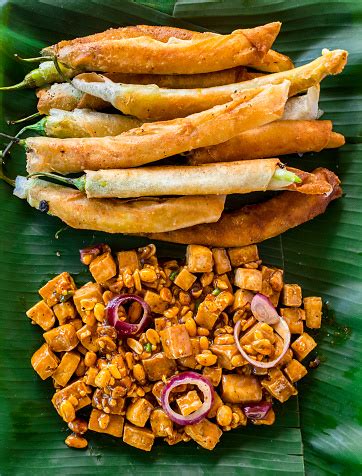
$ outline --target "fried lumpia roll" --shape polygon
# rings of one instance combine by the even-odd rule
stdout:
[[[289,81],[278,85],[271,85],[259,90],[250,90],[245,93],[237,93],[231,102],[187,117],[170,121],[144,124],[140,127],[114,137],[69,139],[55,139],[44,137],[29,138],[24,141],[27,152],[27,169],[28,173],[52,171],[64,174],[89,170],[95,170],[111,168],[129,168],[156,161],[166,157],[198,148],[224,142],[242,131],[259,126],[278,119],[282,116],[289,89]]]
[[[276,22],[250,29],[236,30],[228,35],[211,34],[207,33],[188,40],[171,37],[165,43],[149,36],[140,36],[131,38],[109,39],[83,43],[75,42],[66,45],[58,44],[53,47],[53,53],[62,64],[73,69],[80,69],[86,71],[94,71],[150,74],[191,74],[212,72],[239,66],[252,66],[255,62],[260,65],[260,60],[270,49],[280,30],[281,23]]]
[[[332,172],[323,168],[318,168],[313,173],[317,179],[324,180],[330,184],[332,191],[329,195],[310,195],[294,194],[290,192],[284,192],[262,203],[244,206],[238,210],[230,212],[224,212],[218,222],[211,224],[204,224],[191,227],[186,229],[165,233],[147,235],[152,239],[187,244],[201,244],[210,246],[227,247],[243,246],[260,242],[278,235],[305,222],[310,220],[324,212],[331,201],[342,196],[342,191],[338,177]]]
[[[240,160],[260,159],[288,154],[312,152],[318,152],[326,148],[336,148],[345,144],[344,136],[332,131],[332,121],[315,121],[295,120],[287,121],[281,120],[244,132],[221,144],[191,151],[188,157],[188,164],[193,165]]]
[[[138,25],[106,30],[103,32],[71,40],[62,41],[56,45],[45,48],[41,51],[43,55],[53,55],[57,50],[67,46],[79,46],[80,44],[91,43],[101,41],[127,39],[125,38],[149,37],[162,42],[167,42],[172,38],[183,40],[191,40],[204,39],[208,37],[222,36],[216,33],[208,32],[201,33],[195,31],[165,26]],[[293,68],[293,63],[288,57],[270,49],[265,55],[259,58],[255,58],[255,62],[253,68],[266,72],[278,72],[287,70]]]
[[[208,109],[214,105],[226,103],[236,91],[242,91],[252,88],[264,86],[268,84],[278,84],[284,80],[289,80],[291,84],[288,96],[293,96],[316,85],[328,75],[340,73],[346,63],[347,57],[347,52],[343,50],[325,51],[322,56],[308,64],[288,71],[267,75],[250,80],[222,86],[197,89],[170,89],[160,88],[155,85],[131,85],[116,83],[101,75],[94,73],[87,73],[79,75],[73,79],[73,85],[78,89],[84,92],[100,98],[110,103],[124,114],[136,116],[141,119],[164,120],[177,117],[181,117]]]
[[[158,232],[177,229],[200,223],[208,223],[218,221],[224,208],[225,196],[187,196],[161,199],[147,198],[138,200],[96,199],[89,200],[82,192],[38,179],[27,179],[23,177],[17,177],[14,194],[20,198],[26,199],[31,206],[42,211],[58,217],[68,225],[74,228],[101,231],[111,233],[131,233]]]
[[[228,163],[208,164],[194,167],[184,166],[143,167],[131,169],[113,169],[93,171],[86,171],[86,175],[76,178],[63,177],[53,174],[43,173],[44,176],[75,186],[81,191],[85,192],[88,198],[127,198],[172,195],[192,195],[199,194],[203,195],[230,194],[236,193],[241,194],[257,191],[274,190],[292,190],[308,194],[314,194],[331,193],[331,186],[323,180],[316,180],[315,176],[300,170],[286,167],[277,159],[266,159],[262,160],[244,161]],[[38,177],[43,175],[39,172]]]

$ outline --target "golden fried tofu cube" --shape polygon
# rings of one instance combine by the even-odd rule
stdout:
[[[199,365],[197,361],[196,360],[195,356],[201,353],[200,343],[200,338],[198,337],[191,337],[192,353],[190,356],[178,359],[178,362],[181,366],[190,368],[194,369]]]
[[[217,274],[220,275],[224,274],[228,272],[232,269],[230,261],[227,253],[225,248],[214,248],[213,247],[212,252],[214,263],[214,267]]]
[[[147,377],[151,381],[156,381],[160,380],[164,377],[170,377],[175,373],[176,369],[176,365],[175,361],[167,357],[164,352],[160,352],[153,355],[149,358],[142,360],[142,363],[144,367]]]
[[[276,335],[274,332],[272,327],[266,324],[261,322],[258,322],[253,326],[241,337],[240,341],[243,346],[246,345],[250,345],[255,339],[256,341],[255,335],[255,331],[259,332],[263,334],[263,338],[270,340],[271,343],[274,344]]]
[[[256,245],[248,245],[248,246],[233,248],[228,248],[228,252],[231,263],[233,267],[237,267],[247,263],[259,260],[258,250]]]
[[[262,288],[261,293],[269,298],[274,307],[278,307],[277,306],[279,302],[280,294],[284,284],[283,279],[283,270],[276,268],[270,268],[266,266],[262,266],[261,270],[262,274]]]
[[[77,314],[75,307],[72,302],[68,301],[64,302],[54,305],[53,310],[54,313],[57,318],[60,325],[63,325],[76,318]]]
[[[90,392],[90,390],[82,380],[77,380],[63,389],[58,391],[53,395],[52,402],[56,410],[60,415],[60,407],[63,401],[67,400],[73,396],[77,399],[78,403],[77,405],[73,405],[76,412],[77,411],[91,404],[91,400],[88,395]]]
[[[97,409],[93,409],[91,413],[88,425],[88,429],[94,431],[101,433],[105,433],[113,436],[118,438],[122,436],[124,423],[124,418],[119,415],[111,415],[103,412]]]
[[[292,395],[296,395],[298,393],[295,387],[290,383],[281,370],[274,368],[268,372],[269,378],[262,380],[261,384],[272,396],[278,400],[283,403],[289,399]]]
[[[183,416],[187,416],[201,408],[203,404],[196,391],[197,390],[193,390],[188,392],[184,395],[176,399],[176,401],[181,413]]]
[[[317,344],[314,340],[309,334],[305,333],[303,333],[291,346],[292,349],[294,353],[299,361],[303,360],[317,345]]]
[[[43,334],[44,339],[49,345],[53,351],[58,352],[69,351],[75,348],[78,344],[78,340],[75,328],[72,324],[66,324],[50,330]]]
[[[63,356],[59,365],[53,375],[54,381],[59,385],[63,387],[66,385],[74,373],[80,361],[80,357],[79,353],[75,352],[66,352]]]
[[[222,375],[222,401],[230,403],[247,403],[258,402],[262,400],[262,389],[258,379],[253,376],[234,374]]]
[[[210,450],[214,448],[219,441],[222,434],[222,432],[218,425],[215,424],[204,418],[202,421],[196,424],[192,425],[185,425],[185,433],[189,436],[198,444],[204,448]]]
[[[48,306],[44,300],[37,303],[26,312],[27,317],[28,317],[34,322],[44,329],[45,331],[49,330],[54,326],[55,322],[55,317],[52,309]]]
[[[171,359],[177,359],[185,357],[192,355],[193,350],[189,334],[188,333],[184,324],[180,324],[165,328],[164,330],[160,331],[160,336],[163,349],[165,356]]]
[[[273,409],[271,408],[263,419],[252,420],[252,423],[255,425],[273,425],[275,421],[275,413]]]
[[[89,266],[89,270],[96,282],[100,283],[104,283],[115,276],[117,273],[117,269],[116,264],[110,252],[106,252],[98,256],[91,262]]]
[[[124,443],[142,450],[147,451],[151,451],[154,441],[155,437],[151,430],[144,428],[140,428],[126,423],[124,426],[123,439]]]
[[[250,290],[251,291],[260,292],[262,288],[262,275],[261,271],[255,269],[237,268],[235,274],[234,285],[242,289]]]
[[[212,252],[208,247],[199,245],[188,245],[186,252],[186,264],[187,268],[190,273],[198,273],[211,272],[213,268],[213,256]]]
[[[159,332],[167,327],[168,319],[164,317],[159,317],[161,318],[155,318],[154,321],[155,329],[158,333]]]
[[[97,333],[97,327],[95,326],[90,326],[86,324],[82,327],[76,331],[77,338],[78,338],[83,347],[84,347],[88,350],[93,352],[97,352],[99,349],[99,347],[97,339],[98,338]]]
[[[203,370],[203,374],[211,383],[214,387],[218,386],[221,380],[222,374],[222,369],[218,367],[204,367]]]
[[[134,250],[126,250],[128,251],[123,251],[116,253],[118,264],[118,265],[120,272],[125,268],[129,268],[131,273],[133,273],[136,269],[140,269],[140,264],[138,256],[136,251]]]
[[[174,283],[183,290],[187,291],[191,288],[195,281],[196,281],[197,277],[189,272],[185,266],[179,273],[174,280]]]
[[[148,290],[147,290],[144,297],[145,302],[149,305],[152,312],[157,314],[161,314],[167,309],[169,304],[160,297],[160,295],[152,291]]]
[[[211,407],[207,415],[208,418],[212,418],[216,417],[217,412],[219,408],[223,405],[223,402],[220,397],[216,391],[214,391],[214,399]]]
[[[302,304],[302,290],[300,286],[296,284],[285,284],[282,291],[282,304],[289,307],[300,307]]]
[[[205,298],[203,302],[201,302],[198,308],[197,313],[195,319],[196,323],[201,327],[207,328],[207,329],[211,330],[215,324],[217,320],[220,315],[221,311],[216,301],[216,297],[209,293]]]
[[[95,367],[89,367],[85,375],[85,383],[88,385],[95,387],[97,387],[96,382],[95,384],[95,379],[97,376],[99,372],[99,369]]]
[[[76,290],[76,287],[72,277],[66,272],[64,272],[52,279],[42,287],[39,291],[40,295],[47,304],[51,307],[58,302],[60,302],[66,296]]]
[[[144,398],[139,398],[134,401],[128,405],[126,413],[126,417],[128,421],[139,427],[144,427],[148,420],[151,413],[154,408],[152,404],[148,400]]]
[[[297,360],[293,359],[287,366],[285,369],[285,372],[291,382],[297,382],[307,374],[307,370],[305,366],[304,366]]]
[[[212,353],[218,356],[217,364],[222,368],[229,370],[231,370],[235,368],[231,361],[234,356],[240,355],[238,350],[236,344],[214,344],[209,347]]]
[[[167,437],[172,435],[173,431],[173,423],[171,419],[170,419],[162,408],[157,408],[152,411],[150,418],[150,422],[153,434],[157,437]]]
[[[82,307],[81,302],[85,300],[93,300],[97,302],[103,303],[102,293],[102,289],[100,285],[92,282],[89,282],[80,288],[74,293],[73,300],[75,305],[78,312],[82,317],[86,317],[86,312]]]
[[[300,308],[281,308],[280,311],[282,317],[284,318],[288,325],[289,329],[292,334],[302,334],[304,330],[303,325],[304,311]]]
[[[244,307],[248,304],[250,304],[254,296],[254,293],[250,291],[243,289],[238,289],[234,294],[234,301],[232,305],[231,310],[233,312],[239,309],[245,308]]]
[[[47,343],[44,343],[32,356],[31,360],[31,364],[34,369],[38,374],[42,380],[44,380],[52,375],[55,371],[58,366],[59,361],[55,354],[52,351]]]
[[[214,278],[214,287],[220,289],[230,291],[228,292],[233,293],[233,288],[231,283],[227,274],[221,274],[223,275],[219,275]]]
[[[321,327],[322,313],[322,299],[319,297],[307,297],[303,299],[303,300],[306,319],[306,323],[307,327],[314,329]]]

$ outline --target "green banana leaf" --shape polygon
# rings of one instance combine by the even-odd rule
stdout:
[[[287,158],[289,163],[310,170],[322,164],[336,171],[343,182],[344,197],[332,204],[324,215],[259,246],[264,261],[285,268],[287,282],[302,284],[306,295],[322,295],[327,304],[322,331],[316,333],[321,363],[318,369],[312,370],[299,386],[299,396],[277,409],[277,421],[273,427],[253,427],[225,433],[220,443],[211,454],[192,443],[170,446],[157,442],[151,454],[145,454],[110,437],[92,434],[88,449],[84,451],[70,450],[63,444],[67,426],[59,419],[50,402],[52,388],[50,382],[41,382],[30,366],[30,358],[41,342],[41,330],[30,325],[24,311],[38,300],[37,289],[56,273],[67,270],[73,274],[78,284],[86,282],[89,277],[79,261],[78,250],[86,244],[107,241],[116,249],[136,247],[146,243],[143,239],[72,230],[63,226],[60,221],[32,209],[15,197],[7,184],[0,184],[0,472],[1,476],[36,475],[111,475],[116,471],[126,475],[143,474],[154,475],[178,473],[182,475],[353,475],[362,474],[362,260],[362,144],[362,86],[362,1],[274,0],[214,1],[177,0],[120,1],[108,0],[12,0],[1,2],[0,85],[18,82],[30,68],[14,60],[12,55],[35,56],[41,47],[64,38],[84,35],[113,26],[140,23],[170,25],[201,30],[208,29],[221,32],[280,19],[284,25],[275,47],[292,58],[298,65],[318,56],[323,48],[344,48],[350,51],[348,66],[342,75],[323,81],[321,106],[326,118],[334,120],[335,129],[345,134],[348,144],[340,150]],[[36,112],[34,94],[29,90],[0,94],[0,131],[14,134],[18,128],[6,126],[5,121]],[[11,176],[24,171],[24,155],[16,147],[6,171]],[[164,256],[182,256],[185,247],[158,243],[159,253]]]

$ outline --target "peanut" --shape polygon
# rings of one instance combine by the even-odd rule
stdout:
[[[103,322],[105,315],[105,306],[101,303],[97,303],[94,308],[94,315],[98,322]]]
[[[88,444],[88,441],[84,438],[74,433],[70,434],[65,440],[65,444],[69,447],[71,447],[81,449],[86,448]]]
[[[211,366],[215,364],[217,360],[217,356],[211,353],[210,354],[206,354],[202,353],[203,354],[197,354],[195,358],[198,363],[199,364],[203,366]]]
[[[87,351],[84,358],[84,364],[88,367],[93,367],[95,364],[97,360],[97,355],[95,352]]]
[[[143,269],[139,271],[139,273],[141,281],[148,283],[151,283],[157,280],[157,275],[155,271],[151,268],[143,268]]]
[[[195,337],[197,333],[197,327],[195,321],[192,317],[186,319],[185,324],[186,329],[190,337]]]
[[[229,406],[225,405],[222,405],[217,411],[216,419],[218,424],[223,427],[231,425],[233,414],[232,410]]]
[[[146,337],[148,341],[149,342],[153,345],[157,345],[160,341],[160,339],[159,335],[156,330],[152,329],[148,329],[146,332]]]
[[[70,422],[74,420],[76,416],[74,407],[73,406],[68,400],[64,400],[60,405],[59,410],[59,412],[65,422]]]
[[[209,341],[207,337],[205,336],[201,336],[199,340],[200,349],[203,351],[208,349],[209,347]]]
[[[143,351],[143,347],[141,343],[133,338],[127,338],[127,344],[136,354],[141,355]]]

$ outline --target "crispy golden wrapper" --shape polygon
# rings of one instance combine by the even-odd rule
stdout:
[[[70,139],[56,139],[45,137],[29,138],[25,140],[27,152],[27,169],[28,173],[52,171],[64,174],[89,170],[95,170],[111,168],[129,168],[152,162],[180,153],[226,141],[240,132],[278,119],[282,116],[289,89],[289,81],[276,85],[268,85],[264,89],[254,90],[249,90],[245,93],[237,94],[231,102],[188,117],[164,122],[148,123],[138,128],[114,137]]]
[[[316,152],[320,151],[325,148],[334,148],[342,146],[345,142],[343,135],[332,132],[332,121],[311,121],[299,120],[283,121],[273,122],[258,128],[246,131],[223,143],[205,148],[197,149],[189,153],[188,163],[191,165],[239,160],[259,159],[263,158],[295,153]]]
[[[20,198],[26,198],[31,206],[38,209],[45,210],[50,214],[58,217],[68,225],[74,228],[101,231],[111,233],[133,233],[156,232],[177,229],[198,223],[213,222],[218,220],[223,210],[225,199],[224,195],[212,196],[192,196],[160,199],[148,198],[137,200],[99,199],[87,199],[83,193],[68,187],[58,185],[38,179],[27,179],[23,177],[18,177],[14,194]]]
[[[155,234],[147,234],[151,239],[188,244],[201,244],[210,246],[227,247],[244,246],[254,243],[258,243],[278,235],[307,221],[325,212],[328,205],[332,200],[341,197],[342,191],[338,177],[332,172],[324,168],[318,168],[313,173],[317,179],[325,180],[332,186],[332,192],[327,195],[310,195],[294,194],[290,192],[284,192],[260,204],[245,206],[233,212],[224,212],[218,222],[211,224],[204,224],[167,233]]]

